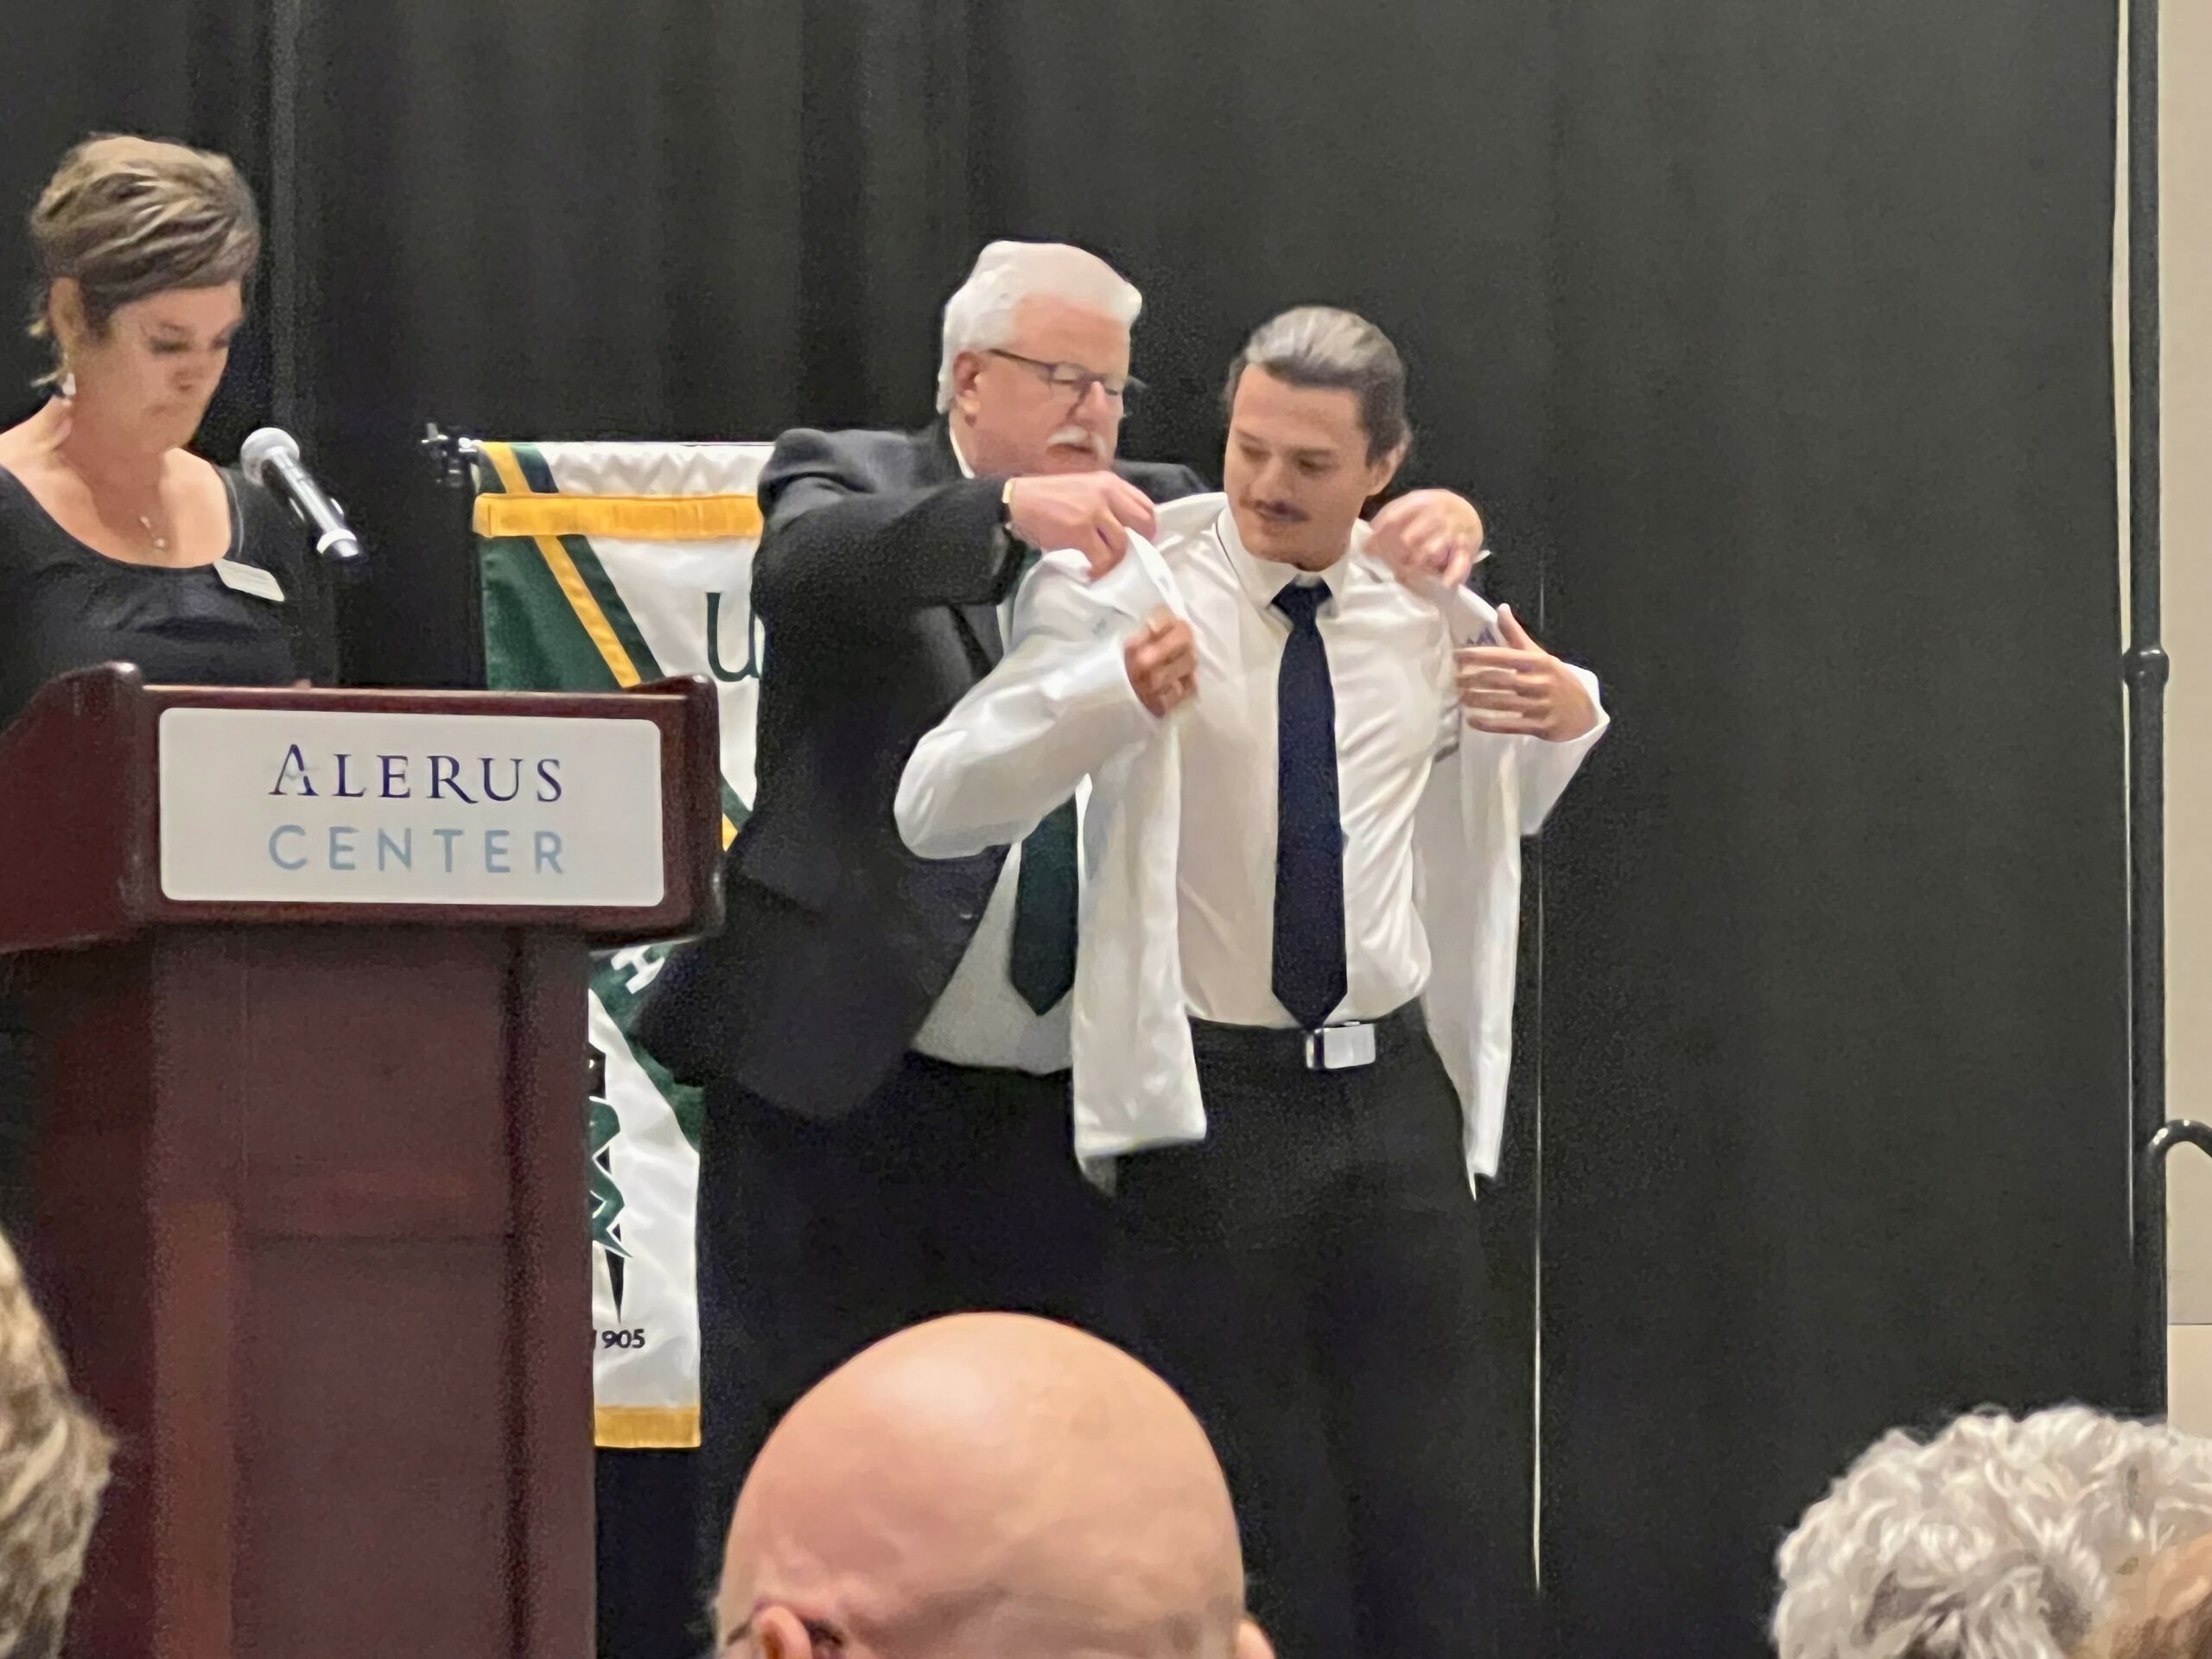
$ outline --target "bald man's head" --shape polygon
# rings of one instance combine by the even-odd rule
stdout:
[[[1233,1512],[1218,1463],[1196,1419],[1162,1381],[1121,1351],[1071,1329],[1031,1318],[965,1315],[918,1326],[875,1346],[823,1382],[792,1409],[763,1449],[740,1497],[729,1536],[717,1613],[730,1650],[798,1659],[816,1647],[840,1648],[853,1659],[951,1659],[1021,1653],[1029,1659],[1260,1659],[1267,1646],[1243,1618],[1243,1568]]]

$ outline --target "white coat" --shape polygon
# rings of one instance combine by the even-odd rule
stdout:
[[[1016,598],[1007,655],[916,748],[902,777],[895,814],[906,844],[923,857],[954,857],[1018,842],[1071,793],[1084,802],[1079,939],[1071,1014],[1075,1149],[1087,1167],[1132,1150],[1203,1140],[1207,1129],[1181,976],[1177,868],[1183,783],[1175,715],[1159,721],[1138,702],[1123,665],[1124,639],[1163,606],[1185,614],[1175,570],[1214,545],[1208,531],[1226,505],[1217,493],[1161,506],[1156,546],[1132,536],[1131,555],[1096,582],[1078,554],[1048,554],[1032,572]],[[1438,758],[1416,817],[1416,899],[1433,960],[1423,1003],[1428,1030],[1461,1100],[1468,1179],[1496,1173],[1505,1115],[1520,908],[1521,839],[1536,831],[1608,722],[1601,706],[1597,728],[1566,743],[1460,729],[1456,749]],[[1469,589],[1439,590],[1430,596],[1453,644],[1497,643],[1494,610]],[[1363,558],[1364,524],[1355,527],[1352,556]],[[1598,683],[1577,668],[1594,699]]]

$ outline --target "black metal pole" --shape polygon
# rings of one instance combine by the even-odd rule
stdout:
[[[2131,1062],[2134,1234],[2140,1400],[2146,1410],[2163,1411],[2166,1397],[2166,1210],[2163,1158],[2149,1152],[2166,1121],[2164,842],[2164,694],[2169,664],[2160,644],[2161,609],[2160,333],[2158,0],[2130,0],[2126,49],[2131,509],[2129,648],[2125,659],[2130,734]]]
[[[489,683],[483,625],[482,576],[480,546],[473,528],[474,463],[479,451],[476,439],[444,431],[434,423],[428,424],[420,445],[438,486],[454,492],[460,505],[461,547],[467,549],[471,578],[467,588],[467,620],[470,645],[467,685],[480,689]]]
[[[272,352],[272,402],[275,423],[296,434],[308,429],[310,443],[315,437],[302,357],[313,302],[302,284],[308,263],[303,252],[298,162],[298,122],[302,94],[301,0],[273,0],[267,15],[270,93],[268,111],[270,188],[268,238]]]

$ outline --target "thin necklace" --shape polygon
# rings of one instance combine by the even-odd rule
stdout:
[[[157,524],[155,515],[134,513],[135,518],[156,554],[165,556],[170,552],[171,542],[164,524]],[[97,502],[97,488],[90,474],[73,462],[68,462],[65,453],[64,459],[84,481],[87,488],[93,490]],[[160,485],[157,478],[155,486],[157,504]]]
[[[169,540],[157,528],[154,520],[149,515],[139,514],[137,518],[149,539],[153,549],[156,553],[166,554],[169,550]]]

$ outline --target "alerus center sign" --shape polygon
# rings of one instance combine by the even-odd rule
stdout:
[[[171,899],[199,901],[652,907],[664,899],[660,732],[648,720],[181,708],[162,711],[157,733],[162,891]]]

